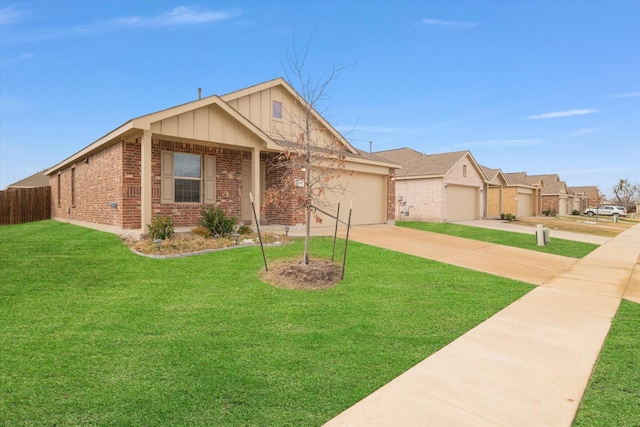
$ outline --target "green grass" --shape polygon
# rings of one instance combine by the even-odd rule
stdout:
[[[604,427],[615,426],[621,427],[626,426],[640,426],[640,347],[638,335],[640,328],[640,304],[623,300],[613,322],[611,329],[597,363],[574,422],[574,426]]]
[[[151,259],[135,255],[113,235],[53,221],[0,227],[0,422],[3,426],[60,425],[319,426],[534,288],[531,285],[351,242],[345,280],[333,289],[322,291],[293,291],[274,288],[260,281],[257,274],[263,267],[260,248],[249,247],[175,259]],[[268,260],[302,256],[302,243],[298,241],[290,245],[266,248]],[[325,258],[331,251],[331,240],[313,239],[311,253]]]
[[[397,226],[455,236],[513,247],[576,258],[582,258],[597,248],[600,245],[572,241],[554,238],[552,235],[550,243],[544,246],[538,246],[535,237],[535,231],[532,227],[532,234],[527,234],[448,223],[420,222],[412,221],[396,222]]]

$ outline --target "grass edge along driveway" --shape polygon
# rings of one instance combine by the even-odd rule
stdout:
[[[420,222],[416,221],[405,221],[403,222],[396,222],[396,226],[448,235],[497,244],[542,252],[557,255],[576,258],[582,258],[597,248],[600,245],[553,238],[548,245],[538,246],[534,235],[471,226],[449,223]]]

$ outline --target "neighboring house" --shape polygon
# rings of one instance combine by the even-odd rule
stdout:
[[[485,202],[486,210],[484,216],[488,218],[498,218],[502,213],[506,213],[505,208],[505,199],[509,194],[509,190],[507,189],[508,183],[507,179],[503,172],[499,169],[494,169],[483,166],[480,166],[487,180],[485,194]],[[513,212],[517,212],[515,209]]]
[[[507,186],[503,188],[503,200],[502,213],[511,213],[516,215],[516,217],[531,216],[535,216],[541,214],[541,202],[542,180],[538,177],[530,177],[524,172],[516,172],[514,173],[508,173],[504,174],[507,181]]]
[[[427,155],[409,148],[393,149],[374,153],[391,162],[403,166],[395,172],[395,185],[396,203],[395,218],[439,222],[448,222],[481,218],[484,214],[484,199],[483,195],[486,179],[481,169],[469,151],[464,151]]]
[[[574,200],[573,209],[577,210],[581,213],[585,211],[588,207],[596,207],[599,205],[602,198],[600,194],[597,186],[580,186],[576,187],[568,187],[569,193],[575,196]]]
[[[250,193],[263,224],[297,226],[304,222],[304,211],[293,206],[287,201],[260,211],[261,202],[267,189],[285,186],[274,159],[299,137],[294,117],[304,117],[299,95],[282,77],[222,96],[212,96],[132,119],[63,161],[47,171],[52,189],[52,218],[113,232],[135,235],[145,234],[153,215],[170,216],[176,228],[196,226],[203,206],[219,206],[230,216],[239,218],[243,224],[253,224]],[[396,165],[386,160],[357,150],[318,113],[312,110],[314,126],[318,129],[313,135],[319,149],[330,149],[344,158],[344,173],[338,178],[346,189],[345,193],[327,192],[329,202],[351,202],[353,209],[352,224],[385,223],[393,219],[395,194],[392,178]],[[285,165],[302,179],[305,172],[290,159]]]
[[[561,180],[558,174],[545,174],[543,175],[532,175],[528,177],[531,179],[538,179],[542,182],[541,201],[541,210],[554,212],[559,215],[566,215],[571,214],[573,197],[570,196],[566,182]]]
[[[7,189],[16,188],[33,188],[49,186],[50,185],[49,178],[45,173],[45,171],[41,171],[32,175],[6,187]]]

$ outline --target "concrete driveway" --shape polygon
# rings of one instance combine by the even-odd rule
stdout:
[[[327,427],[382,426],[571,426],[589,379],[622,297],[640,302],[640,223],[622,233],[580,260],[540,254],[428,233],[423,234],[390,226],[354,227],[350,235],[357,241],[542,285],[326,423]]]
[[[389,225],[372,225],[370,226],[354,226],[350,232],[350,239],[363,243],[467,268],[539,285],[551,278],[558,275],[575,263],[577,259],[488,243],[430,232],[420,231]],[[532,241],[536,237],[532,234]]]

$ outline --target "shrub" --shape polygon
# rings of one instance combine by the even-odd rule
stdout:
[[[200,226],[201,227],[196,227],[191,230],[193,234],[206,238],[210,237],[210,232],[208,228]]]
[[[218,207],[212,207],[210,208],[202,208],[201,214],[200,225],[208,229],[211,235],[218,235],[222,236],[231,234],[237,221],[237,219],[233,217],[227,217],[224,211]]]
[[[172,220],[170,216],[162,217],[158,215],[152,219],[150,224],[148,224],[148,228],[151,239],[160,239],[164,240],[170,238],[174,233],[174,225]]]
[[[507,213],[506,215],[506,219],[509,221],[511,221],[513,219],[513,215],[511,213]]]
[[[237,231],[239,235],[246,235],[251,234],[253,233],[253,229],[249,226],[247,225],[243,225],[239,227]]]
[[[575,209],[572,211],[572,215],[578,215],[578,216],[580,215],[580,211]]]
[[[506,218],[506,214],[505,213],[501,213],[500,216],[501,220],[504,220]]]

